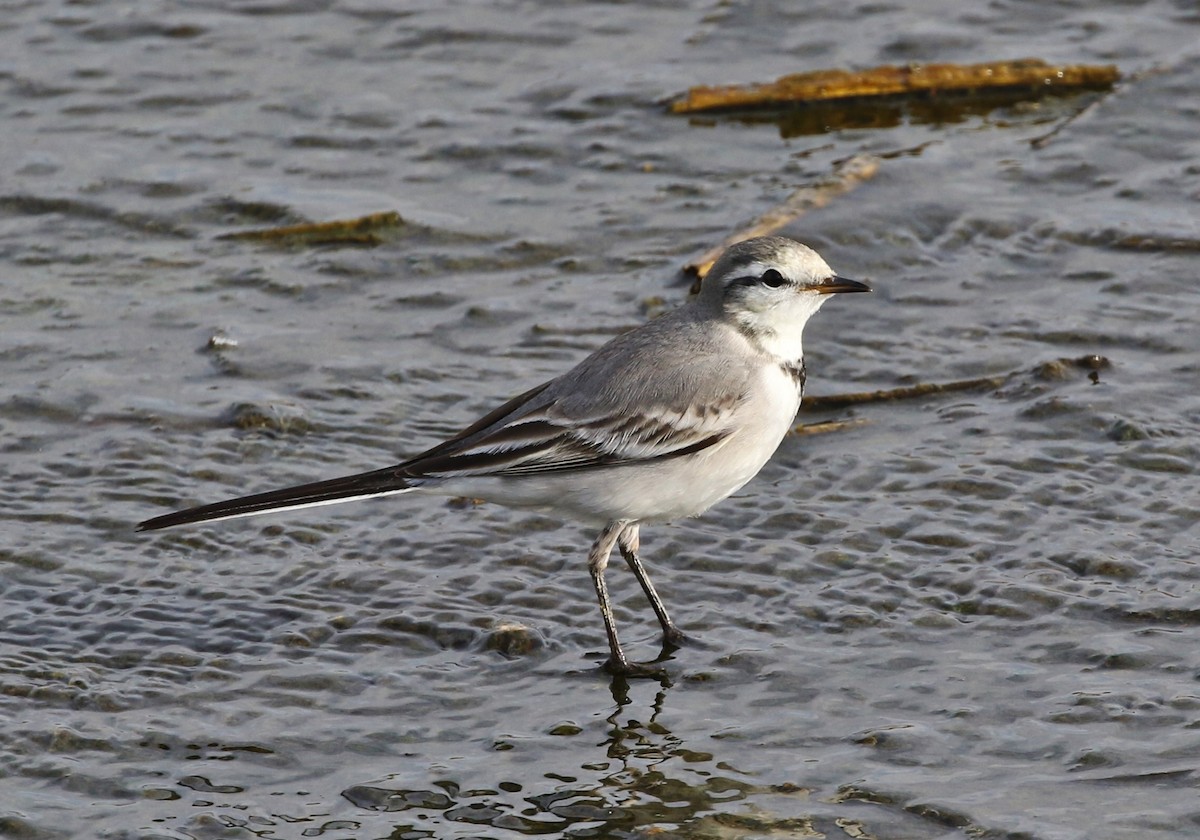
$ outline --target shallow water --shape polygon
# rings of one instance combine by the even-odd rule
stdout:
[[[410,4],[405,12],[371,3],[18,4],[5,9],[0,274],[0,510],[0,836],[137,838],[555,836],[1145,838],[1190,836],[1200,824],[1200,531],[1196,209],[1200,191],[1200,18],[1187,3],[860,5]],[[643,530],[646,561],[690,643],[666,661],[668,679],[612,683],[597,670],[605,645],[583,558],[592,534],[539,515],[412,497],[145,535],[131,524],[170,508],[381,465],[426,446],[684,294],[677,266],[858,151],[883,155],[879,176],[787,228],[847,276],[871,279],[878,293],[831,302],[806,330],[810,392],[830,394],[1020,371],[1001,388],[802,416],[863,421],[834,433],[790,437],[758,480],[699,520]],[[667,118],[654,103],[693,84],[765,80],[796,70],[909,61],[977,61],[1024,57],[1117,65],[1136,77],[1037,149],[1030,146],[1092,98],[1015,106],[957,120],[787,137],[770,124]],[[233,230],[398,210],[411,225],[377,248],[277,248],[216,238]],[[656,626],[634,583],[614,565],[611,581],[629,651],[653,657]],[[1091,354],[1112,362],[1095,374],[1040,363]],[[500,627],[516,623],[531,649],[513,649]]]

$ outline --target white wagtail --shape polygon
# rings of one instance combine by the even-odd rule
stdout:
[[[665,647],[677,645],[684,637],[669,617],[639,558],[639,525],[698,515],[748,483],[772,455],[795,420],[805,381],[801,330],[830,294],[871,291],[869,285],[837,276],[815,251],[790,239],[770,235],[732,245],[712,267],[694,300],[607,343],[567,372],[512,399],[451,438],[410,459],[388,468],[242,497],[159,516],[140,523],[139,531],[423,490],[548,511],[603,527],[591,549],[587,563],[599,600],[610,649],[606,669],[625,676],[652,670],[627,660],[619,642],[604,573],[615,544],[642,586],[662,628]]]

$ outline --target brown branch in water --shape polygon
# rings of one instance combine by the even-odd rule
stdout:
[[[796,425],[789,432],[795,435],[821,434],[844,430],[850,428],[862,426],[867,424],[866,419],[852,419],[848,420],[824,421]]]
[[[837,395],[806,397],[801,405],[803,410],[816,411],[879,402],[920,398],[929,395],[977,390],[991,390],[1001,387],[1014,373],[989,377],[983,377],[946,383],[924,383],[891,389]]]
[[[306,223],[272,228],[241,231],[220,235],[217,239],[226,240],[253,241],[292,245],[325,245],[332,244],[379,245],[384,241],[383,232],[400,227],[405,224],[400,214],[394,211],[387,211],[353,219],[314,223]]]
[[[1200,253],[1200,238],[1134,233],[1111,229],[1095,231],[1080,232],[1070,231],[1061,231],[1055,234],[1057,238],[1072,244],[1126,251],[1157,253]]]
[[[774,107],[852,99],[903,98],[927,98],[950,95],[969,97],[986,93],[1019,90],[1033,98],[1075,90],[1108,89],[1120,78],[1115,65],[1051,65],[1037,59],[971,64],[886,65],[856,72],[835,69],[783,76],[771,83],[745,85],[692,87],[685,95],[669,104],[668,111],[674,114],[689,114],[740,109]]]
[[[801,407],[801,411],[816,411],[847,407],[871,403],[919,398],[933,395],[972,391],[993,390],[998,389],[1017,376],[1029,374],[1043,380],[1060,380],[1069,377],[1074,370],[1086,370],[1094,380],[1098,380],[1098,371],[1109,368],[1111,363],[1106,357],[1094,354],[1076,358],[1064,358],[1046,362],[1028,370],[1015,371],[1005,374],[939,383],[923,383],[898,388],[829,396],[805,397]]]
[[[693,279],[698,283],[707,273],[717,258],[730,246],[738,242],[777,231],[809,211],[826,206],[831,200],[848,192],[878,173],[880,158],[862,153],[839,162],[830,176],[813,184],[802,186],[794,192],[782,203],[764,213],[745,228],[729,236],[719,244],[683,267],[684,275]]]

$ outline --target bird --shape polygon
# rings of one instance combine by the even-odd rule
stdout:
[[[136,526],[142,531],[423,491],[539,510],[600,528],[586,559],[606,632],[609,656],[602,666],[615,676],[659,674],[656,665],[630,661],[620,644],[605,575],[614,546],[632,570],[661,627],[664,650],[674,650],[685,640],[647,574],[640,555],[640,526],[697,516],[746,485],[772,456],[793,424],[807,380],[802,347],[802,328],[832,294],[870,292],[869,284],[840,276],[810,247],[782,236],[763,236],[731,244],[705,274],[698,293],[687,302],[608,341],[564,373],[509,400],[458,433],[418,455],[388,467],[208,504],[150,518]]]

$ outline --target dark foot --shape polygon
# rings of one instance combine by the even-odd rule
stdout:
[[[655,663],[643,663],[629,662],[625,660],[614,660],[610,657],[602,666],[603,670],[616,677],[633,678],[662,678],[667,673],[665,668]]]

